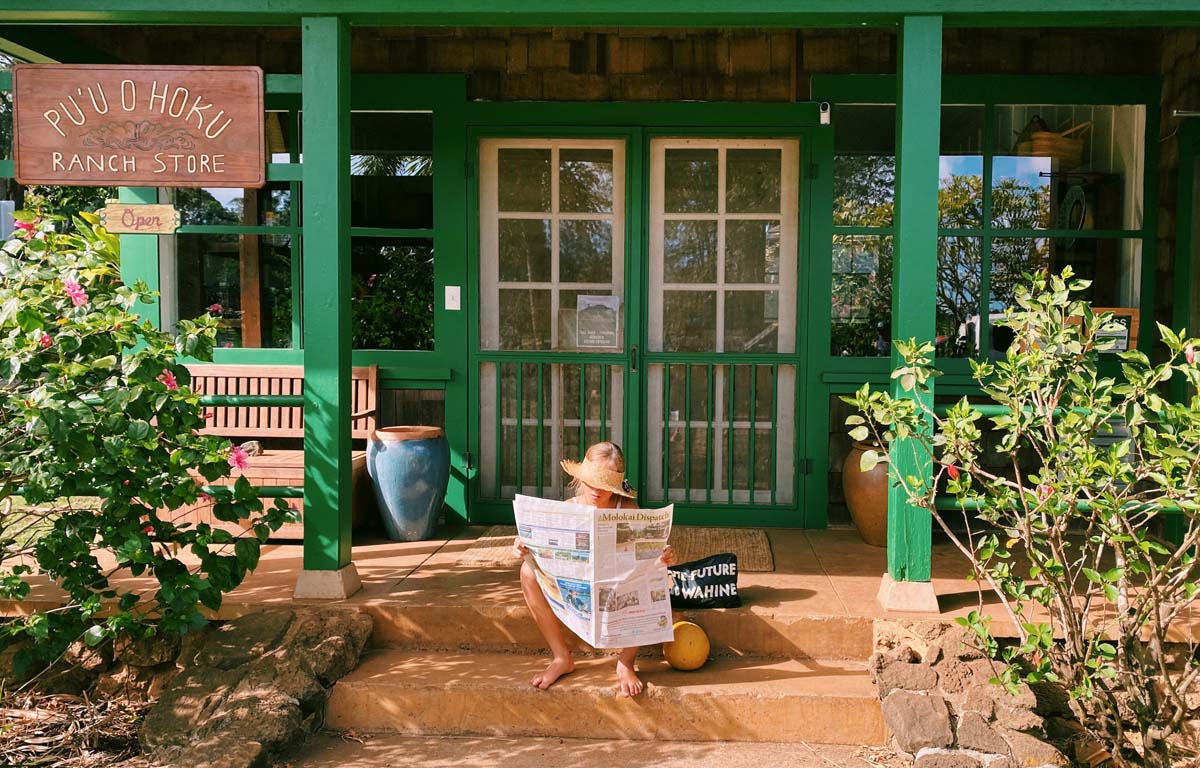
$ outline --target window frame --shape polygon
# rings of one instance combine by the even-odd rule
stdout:
[[[1143,317],[1152,317],[1155,288],[1154,270],[1157,226],[1158,132],[1160,85],[1157,77],[1006,76],[944,76],[942,106],[978,105],[984,107],[983,180],[984,209],[979,228],[938,228],[938,237],[980,237],[982,268],[979,303],[981,318],[987,314],[992,240],[996,238],[1051,238],[1063,236],[1132,239],[1141,241],[1141,264],[1137,280],[1139,287],[1139,309]],[[1140,106],[1145,109],[1141,200],[1142,216],[1140,229],[1090,230],[1085,234],[1049,229],[1004,229],[993,226],[991,206],[992,161],[996,155],[995,106],[1014,104],[1047,105]],[[824,75],[813,77],[813,98],[834,103],[833,121],[836,132],[837,117],[836,104],[895,105],[898,81],[894,75]],[[829,338],[817,342],[816,365],[822,365],[827,383],[844,378],[839,372],[859,372],[872,381],[886,382],[890,359],[868,357],[838,358],[831,353]],[[935,363],[948,377],[943,382],[964,393],[977,390],[970,374],[969,359],[941,357]],[[831,226],[833,236],[865,236],[894,237],[894,222],[888,227]],[[1141,323],[1138,344],[1144,350],[1152,341],[1152,323]],[[980,349],[990,348],[991,323],[981,323]],[[828,268],[832,277],[832,240]]]

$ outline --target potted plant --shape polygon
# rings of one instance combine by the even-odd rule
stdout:
[[[843,463],[842,472],[842,482],[844,495],[851,518],[860,536],[868,545],[885,548],[887,543],[888,490],[888,463],[877,460],[878,455],[884,450],[865,423],[863,416],[854,415],[847,419],[853,427],[850,434],[853,441],[852,446]]]

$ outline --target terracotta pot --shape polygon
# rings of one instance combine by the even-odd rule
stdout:
[[[845,499],[852,519],[861,538],[870,546],[887,547],[888,467],[887,462],[881,462],[865,474],[860,469],[860,458],[866,450],[882,450],[879,446],[855,442],[843,464],[842,482]]]
[[[449,475],[449,447],[441,428],[420,426],[383,427],[374,431],[367,445],[367,469],[373,483],[380,512],[388,537],[396,541],[415,541],[431,539],[445,496]]]

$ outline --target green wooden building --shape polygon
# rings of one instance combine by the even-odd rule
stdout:
[[[123,201],[174,202],[184,221],[176,236],[123,235],[123,272],[162,291],[156,322],[166,325],[220,303],[224,322],[218,363],[305,365],[305,572],[339,592],[352,584],[349,368],[379,365],[382,423],[434,423],[445,427],[453,453],[447,514],[473,523],[509,520],[513,493],[562,494],[558,462],[602,438],[622,444],[644,504],[676,503],[678,523],[819,528],[848,522],[839,488],[846,412],[837,395],[889,379],[891,338],[934,339],[943,371],[938,396],[972,394],[968,358],[998,354],[1008,340],[992,328],[1022,271],[1069,265],[1092,282],[1092,305],[1139,311],[1141,347],[1152,345],[1154,322],[1198,326],[1193,238],[1200,100],[1200,2],[870,0],[852,5],[826,0],[599,0],[585,4],[470,0],[7,0],[0,12],[0,50],[22,62],[257,65],[266,73],[267,186],[259,190],[122,188]],[[930,577],[930,518],[892,500],[889,575],[919,592]]]

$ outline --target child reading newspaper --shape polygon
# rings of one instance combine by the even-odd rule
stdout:
[[[612,442],[600,442],[589,447],[581,463],[563,459],[561,468],[572,477],[569,487],[575,495],[568,501],[601,509],[619,509],[632,506],[637,494],[625,478],[625,460],[621,449]],[[523,594],[537,626],[550,649],[552,657],[547,667],[530,681],[532,685],[541,689],[549,688],[561,677],[573,671],[575,667],[567,637],[567,628],[557,617],[539,583],[538,568],[530,551],[518,535],[514,545],[522,560],[520,575]],[[637,675],[635,665],[638,646],[622,648],[616,662],[616,675],[621,695],[630,697],[639,694],[644,685]],[[665,566],[675,565],[676,556],[670,544],[664,546],[658,560]]]

